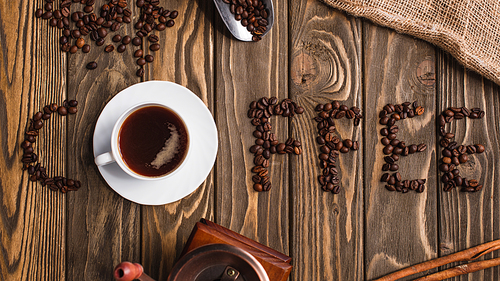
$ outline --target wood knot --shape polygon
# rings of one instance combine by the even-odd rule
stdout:
[[[424,59],[418,66],[416,70],[416,74],[418,81],[424,85],[429,86],[431,86],[435,84],[435,64],[434,60],[430,59]]]
[[[297,85],[302,86],[307,86],[316,79],[317,73],[316,63],[314,59],[308,54],[304,52],[301,52],[293,58],[290,73],[292,81]]]

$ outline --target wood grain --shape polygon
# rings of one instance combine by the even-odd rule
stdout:
[[[332,9],[327,9],[317,1],[296,2],[290,7],[292,23],[290,33],[291,42],[290,51],[290,90],[292,98],[305,108],[305,113],[291,121],[292,135],[302,141],[304,154],[291,162],[291,179],[293,194],[292,243],[291,247],[294,267],[293,280],[363,280],[363,262],[362,258],[363,236],[363,149],[340,155],[337,162],[341,189],[339,195],[322,191],[317,179],[322,172],[318,161],[319,147],[315,139],[318,134],[317,123],[312,119],[318,115],[314,108],[318,105],[338,100],[342,104],[363,108],[362,91],[362,70],[361,21],[345,15]],[[336,121],[337,135],[341,140],[348,139],[359,141],[364,148],[362,126],[355,127],[352,120],[342,119]]]
[[[173,27],[159,33],[161,50],[151,53],[146,42],[142,46],[147,53],[155,54],[155,61],[147,66],[144,78],[136,77],[137,65],[133,53],[137,48],[129,45],[124,53],[105,53],[91,41],[91,53],[70,55],[60,52],[60,31],[49,26],[47,20],[35,19],[34,14],[46,1],[0,1],[0,210],[0,280],[112,280],[113,267],[123,260],[143,263],[146,272],[156,280],[165,280],[183,248],[195,223],[203,217],[292,257],[293,269],[289,280],[371,280],[404,267],[500,238],[500,194],[495,183],[499,182],[500,118],[497,114],[500,102],[500,86],[464,68],[449,55],[424,42],[349,16],[316,0],[274,0],[275,22],[273,30],[258,43],[237,41],[226,28],[211,1],[198,0],[188,1],[162,0],[159,5],[180,11]],[[219,152],[214,170],[197,190],[182,200],[163,206],[141,206],[122,198],[108,186],[95,167],[93,159],[93,135],[98,116],[106,104],[121,90],[133,84],[149,80],[167,80],[186,86],[200,97],[213,114],[219,132]],[[247,113],[249,102],[264,97],[293,98],[306,112],[292,118],[272,117],[270,121],[281,142],[290,136],[302,142],[302,155],[272,155],[269,172],[273,187],[269,192],[257,193],[252,188],[253,155],[248,150],[255,140]],[[398,138],[408,143],[426,143],[427,150],[398,161],[403,178],[428,180],[423,194],[388,192],[380,181],[383,158],[378,114],[384,105],[415,100],[426,108],[423,116],[398,122]],[[343,189],[338,195],[322,192],[316,179],[320,172],[317,157],[315,105],[333,100],[361,108],[364,118],[358,128],[344,118],[336,124],[340,137],[359,141],[361,150],[340,155],[338,162]],[[486,153],[471,156],[469,162],[458,167],[464,177],[478,179],[484,186],[482,192],[467,194],[455,190],[444,194],[437,170],[441,151],[434,120],[447,106],[463,106],[484,108],[485,119],[455,121],[449,127],[459,142],[485,144]],[[80,180],[82,184],[80,191],[63,194],[29,181],[27,173],[21,171],[22,142],[28,120],[45,105],[54,102],[60,104],[67,99],[79,100],[78,114],[64,117],[56,115],[46,122],[35,145],[42,164],[47,167],[49,176],[61,175]],[[496,281],[500,275],[499,267],[455,278],[451,280]],[[134,35],[136,31],[131,23],[116,33]],[[139,12],[134,1],[129,0],[135,23]],[[84,68],[91,60],[100,65],[93,72]],[[98,10],[108,0],[97,0],[94,8]],[[481,259],[499,258],[500,253],[494,252]],[[112,32],[106,39],[106,45],[111,43]],[[81,4],[73,4],[74,10],[82,8]]]
[[[476,179],[484,186],[481,192],[473,193],[465,193],[454,190],[448,193],[442,192],[440,194],[440,251],[440,255],[445,255],[500,238],[499,217],[499,205],[500,197],[496,183],[499,179],[499,163],[494,159],[499,153],[499,119],[496,107],[499,103],[500,87],[474,73],[465,69],[446,53],[438,52],[439,87],[437,92],[441,98],[438,107],[441,111],[451,106],[465,106],[469,108],[478,107],[485,110],[485,118],[476,120],[467,119],[455,121],[446,126],[447,131],[455,132],[455,140],[460,144],[483,144],[487,150],[481,154],[470,155],[469,161],[459,166],[461,176],[470,179]],[[500,275],[500,270],[497,266],[486,270],[455,278],[450,280],[497,280]],[[484,259],[496,258],[500,256],[498,251],[487,255]],[[438,190],[442,189],[441,183]]]
[[[132,24],[124,25],[116,32],[108,31],[105,44],[99,48],[88,36],[83,37],[91,47],[91,53],[85,54],[80,50],[75,54],[68,54],[68,100],[75,99],[79,102],[77,114],[70,117],[68,125],[68,177],[80,180],[83,186],[79,190],[68,195],[68,199],[67,256],[67,280],[112,280],[112,273],[115,266],[122,261],[140,262],[140,206],[121,197],[108,186],[99,173],[93,159],[93,138],[94,128],[100,113],[108,101],[123,89],[140,81],[135,72],[132,43],[128,46],[126,52],[122,53],[117,52],[105,53],[104,48],[107,44],[119,45],[111,41],[112,36],[119,33],[123,36],[136,34]],[[98,68],[90,71],[85,68],[86,64],[92,61],[98,62]],[[131,5],[132,17],[137,18],[138,12],[135,5]],[[94,7],[98,11],[101,6],[109,1],[97,1]],[[81,9],[81,4],[73,4],[72,8]]]
[[[212,1],[184,1],[168,0],[161,3],[168,10],[177,10],[180,14],[175,20],[175,25],[162,32],[156,32],[160,38],[161,49],[156,52],[151,52],[148,44],[144,44],[144,49],[155,57],[155,61],[146,68],[145,80],[165,80],[175,82],[186,87],[195,93],[213,113],[214,106],[213,85],[213,62],[213,18],[214,8]],[[214,197],[213,198],[214,183],[213,172],[200,187],[190,195],[179,201],[162,206],[142,206],[142,262],[147,273],[156,280],[166,280],[173,266],[179,257],[194,226],[201,218],[213,219]]]
[[[364,73],[366,108],[366,129],[365,145],[368,149],[365,156],[365,174],[367,178],[365,188],[365,215],[366,225],[365,256],[366,278],[371,280],[406,266],[428,260],[437,256],[437,226],[438,212],[437,208],[436,147],[436,92],[433,79],[435,60],[435,51],[433,47],[423,42],[365,22],[363,39],[365,69]],[[379,113],[387,103],[400,104],[407,101],[411,102],[416,101],[426,109],[423,115],[397,122],[399,129],[397,137],[408,145],[424,143],[428,146],[424,152],[401,158],[398,162],[399,170],[403,179],[426,179],[426,187],[423,193],[410,192],[405,194],[386,190],[380,180],[382,173],[383,157],[380,130],[383,126],[379,124]]]
[[[21,161],[23,151],[20,147],[29,119],[48,103],[61,101],[66,94],[62,83],[65,79],[65,59],[52,43],[58,41],[58,33],[49,27],[47,22],[34,18],[34,11],[44,3],[40,1],[10,1],[0,4],[0,83],[0,144],[2,151],[0,163],[0,183],[1,221],[0,240],[3,254],[0,263],[0,280],[55,280],[64,278],[65,270],[65,200],[62,194],[52,192],[38,183],[28,182],[28,173],[21,171]],[[55,117],[45,123],[35,144],[35,152],[39,157],[39,162],[47,168],[50,175],[64,173],[65,145],[59,145],[66,135],[65,118]]]
[[[280,101],[287,97],[287,78],[288,74],[287,57],[287,0],[273,1],[275,21],[271,31],[258,42],[242,42],[235,39],[223,24],[219,15],[216,16],[215,53],[215,91],[216,101],[215,105],[216,119],[219,131],[219,144],[220,148],[216,165],[216,173],[217,183],[215,193],[216,199],[215,222],[223,226],[286,254],[289,250],[289,177],[288,166],[289,156],[281,155],[274,155],[270,157],[269,175],[272,186],[271,191],[259,193],[253,190],[252,171],[254,155],[249,152],[249,148],[254,145],[255,139],[252,134],[255,129],[247,115],[250,103],[263,97],[277,97]],[[273,130],[280,142],[285,142],[288,137],[288,119],[274,116],[269,119]]]

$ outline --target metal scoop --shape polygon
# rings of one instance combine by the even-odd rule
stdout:
[[[230,4],[226,3],[222,0],[214,0],[214,2],[224,23],[235,38],[242,41],[252,41],[253,35],[248,31],[246,27],[241,24],[241,21],[235,19],[235,15],[230,11]],[[267,20],[268,22],[267,29],[261,36],[265,36],[269,32],[273,25],[274,21],[274,10],[272,0],[261,0],[266,7],[269,12]]]

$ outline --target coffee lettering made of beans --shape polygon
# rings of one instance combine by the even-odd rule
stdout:
[[[65,116],[69,114],[76,114],[78,102],[75,100],[64,101],[62,106],[60,106],[55,103],[50,104],[45,106],[42,111],[39,111],[33,115],[32,119],[30,119],[27,130],[25,134],[25,140],[21,143],[21,147],[23,150],[23,155],[21,161],[23,165],[22,169],[28,172],[30,180],[34,182],[38,181],[43,185],[54,191],[58,190],[63,193],[70,191],[74,191],[79,189],[81,185],[80,181],[67,178],[60,176],[49,177],[45,168],[38,162],[39,158],[35,151],[34,145],[41,129],[43,128],[45,121],[51,118],[52,114],[57,113],[62,116]]]
[[[253,186],[254,190],[258,192],[265,191],[269,191],[272,187],[268,173],[269,159],[272,154],[293,154],[298,155],[302,153],[301,142],[290,137],[285,143],[280,143],[274,133],[271,133],[272,127],[269,118],[274,115],[280,115],[284,117],[292,117],[296,114],[303,114],[304,108],[299,106],[293,101],[289,99],[285,99],[279,103],[276,97],[268,98],[264,97],[256,101],[251,102],[248,111],[248,117],[252,119],[251,123],[257,128],[252,134],[256,138],[255,145],[250,147],[250,152],[254,154],[254,166],[251,171],[256,174],[252,176]]]
[[[385,164],[382,165],[382,170],[386,172],[381,176],[381,181],[386,183],[385,188],[390,191],[396,191],[406,193],[411,189],[419,193],[424,192],[426,179],[403,180],[400,173],[398,171],[399,167],[397,162],[401,156],[408,156],[412,154],[425,151],[427,147],[426,143],[406,145],[405,141],[398,140],[397,135],[399,129],[396,122],[409,118],[413,118],[422,115],[426,110],[415,101],[414,103],[406,102],[399,104],[386,104],[379,115],[379,124],[386,126],[379,131],[382,136],[381,143],[385,146],[383,150]]]
[[[295,114],[302,114],[304,109],[288,98],[279,103],[276,97],[269,98],[265,97],[251,103],[248,115],[256,129],[252,134],[256,138],[255,145],[250,147],[250,152],[254,154],[253,180],[253,188],[257,191],[269,191],[271,185],[268,173],[269,159],[272,154],[302,154],[301,142],[290,138],[284,143],[279,143],[274,133],[270,132],[272,128],[269,119],[273,115],[281,115],[285,117],[291,117]],[[422,193],[425,189],[426,179],[403,179],[399,171],[398,160],[402,157],[426,151],[427,143],[409,144],[397,138],[399,128],[396,123],[403,120],[420,116],[424,114],[425,108],[415,101],[398,104],[386,104],[379,114],[379,124],[383,126],[380,131],[384,164],[382,166],[383,173],[380,179],[384,184],[387,190],[405,193],[412,191]],[[317,123],[317,132],[316,141],[319,146],[319,165],[323,172],[318,175],[318,181],[322,190],[337,194],[341,192],[339,170],[336,165],[337,158],[342,154],[358,150],[360,146],[359,142],[348,139],[341,139],[337,132],[335,123],[340,119],[345,118],[353,120],[354,126],[358,126],[363,117],[359,108],[346,106],[337,101],[317,105],[315,109],[317,115],[314,119]],[[455,134],[445,131],[445,125],[453,121],[466,118],[473,119],[482,119],[486,113],[479,108],[449,107],[440,114],[436,120],[438,125],[438,134],[441,138],[439,142],[442,149],[439,167],[441,173],[441,181],[444,185],[443,189],[446,193],[457,187],[461,187],[462,192],[478,192],[484,187],[475,179],[462,178],[457,167],[469,161],[470,155],[483,153],[485,149],[483,144],[460,145],[454,140]]]
[[[322,174],[318,176],[318,181],[323,191],[329,191],[337,195],[340,191],[340,180],[338,176],[338,170],[335,164],[340,153],[347,153],[350,151],[355,151],[359,149],[359,142],[348,139],[341,140],[336,130],[335,121],[344,118],[353,120],[355,126],[359,126],[362,116],[359,108],[346,106],[337,101],[333,101],[325,104],[318,104],[314,110],[319,113],[314,119],[317,123],[318,135],[316,138],[317,143],[320,147],[319,158]]]
[[[458,120],[466,118],[473,119],[480,119],[484,117],[485,112],[478,108],[469,109],[465,107],[449,107],[440,114],[438,118],[438,132],[441,137],[440,144],[443,148],[442,153],[442,157],[440,160],[439,170],[442,172],[441,181],[444,185],[443,189],[445,192],[449,192],[456,187],[462,187],[461,192],[476,192],[481,190],[483,186],[475,179],[470,179],[462,178],[457,167],[462,164],[466,163],[469,159],[469,155],[485,152],[485,148],[482,144],[466,145],[459,145],[454,139],[455,135],[445,131],[445,126],[455,120]]]

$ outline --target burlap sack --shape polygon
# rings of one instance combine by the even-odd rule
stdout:
[[[440,47],[448,52],[467,67],[476,71],[500,85],[500,0],[322,0],[327,4],[356,16],[366,18],[380,25],[389,27],[399,32],[411,35],[423,39]]]

